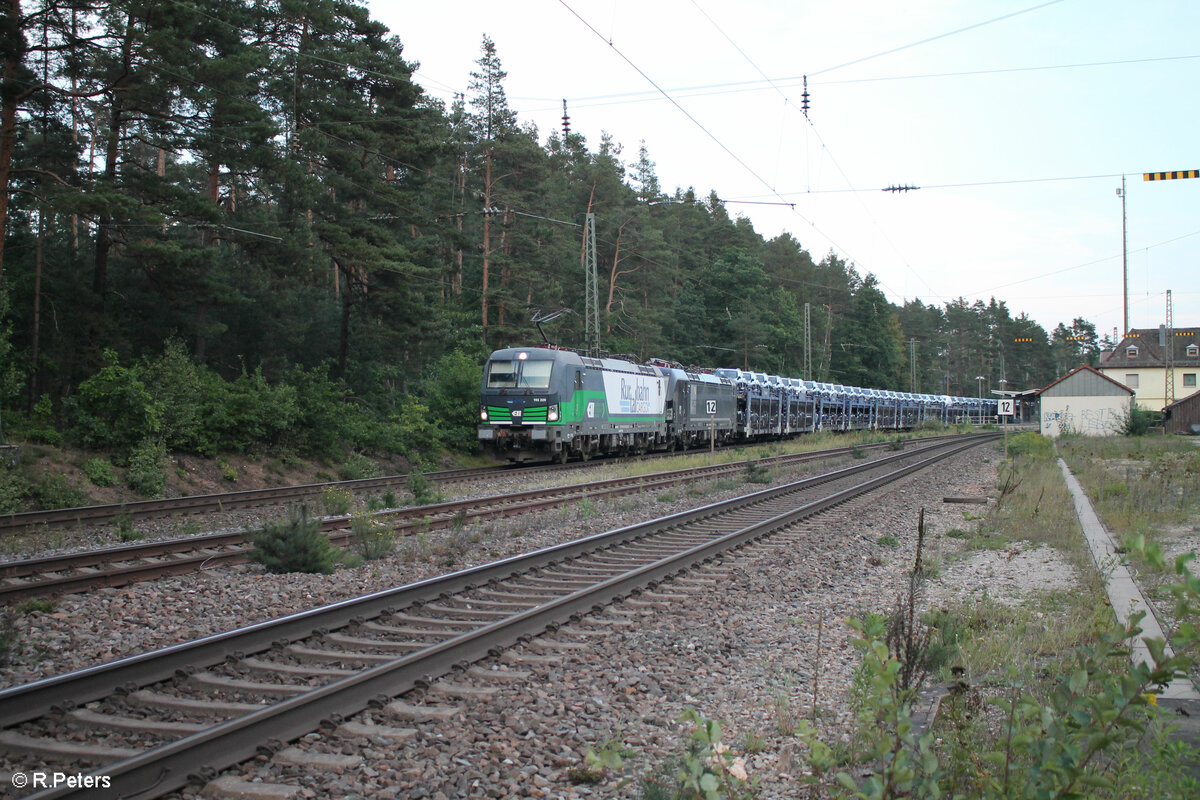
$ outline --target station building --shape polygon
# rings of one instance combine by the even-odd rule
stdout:
[[[1038,392],[1040,403],[1040,420],[1039,429],[1042,434],[1054,438],[1064,434],[1078,434],[1094,436],[1106,436],[1120,433],[1133,401],[1134,390],[1089,366],[1083,365]]]
[[[1130,330],[1113,351],[1102,351],[1099,366],[1100,373],[1132,389],[1138,406],[1149,411],[1161,411],[1168,403],[1167,378],[1167,356],[1170,355],[1174,374],[1173,400],[1177,401],[1196,393],[1200,387],[1197,380],[1200,373],[1200,328],[1180,328],[1169,331],[1163,326],[1158,328]]]

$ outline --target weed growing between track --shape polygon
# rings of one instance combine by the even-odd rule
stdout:
[[[1164,734],[1170,720],[1157,711],[1153,688],[1194,665],[1198,647],[1195,629],[1183,624],[1176,629],[1174,659],[1153,648],[1156,664],[1131,667],[1125,642],[1132,632],[1117,624],[1104,602],[1101,584],[1083,549],[1082,538],[1051,451],[1032,442],[1001,469],[996,494],[1003,498],[974,529],[949,539],[986,550],[1024,541],[1052,547],[1084,577],[1074,589],[1033,592],[1016,604],[985,596],[982,601],[947,603],[926,613],[919,624],[896,625],[912,612],[902,596],[891,614],[875,613],[850,623],[859,634],[854,642],[863,659],[856,685],[857,731],[849,744],[822,742],[813,727],[801,726],[796,735],[807,745],[809,784],[814,794],[873,798],[1128,797],[1196,797],[1200,786],[1185,762],[1196,755]],[[901,679],[926,670],[948,689],[935,724],[926,730],[913,724],[919,685]],[[1169,582],[1179,621],[1200,624],[1200,580],[1192,576],[1182,558]],[[1161,551],[1139,538],[1129,545],[1150,567],[1163,568]],[[1153,508],[1169,519],[1182,505],[1169,496]],[[1151,463],[1180,463],[1172,456],[1155,456]],[[912,579],[919,581],[920,555]]]

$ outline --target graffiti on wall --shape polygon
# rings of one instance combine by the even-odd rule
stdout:
[[[1068,405],[1063,411],[1048,410],[1043,413],[1043,433],[1053,436],[1071,434],[1099,436],[1112,435],[1120,431],[1123,424],[1122,415],[1113,408],[1084,409],[1076,415]]]

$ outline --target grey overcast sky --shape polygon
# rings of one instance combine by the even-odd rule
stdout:
[[[1200,4],[1190,0],[854,0],[737,0],[517,0],[513,2],[374,0],[368,7],[401,41],[427,94],[446,101],[466,89],[485,34],[493,40],[506,73],[506,95],[521,124],[536,124],[542,142],[559,126],[566,98],[573,128],[595,152],[605,131],[621,144],[628,164],[644,140],[664,190],[693,187],[702,195],[714,191],[767,238],[787,231],[818,259],[832,251],[878,277],[891,301],[918,298],[927,303],[998,298],[1047,327],[1084,316],[1104,334],[1122,326],[1122,202],[1116,191],[1127,176],[1129,325],[1149,328],[1165,322],[1165,292],[1172,289],[1176,327],[1200,325],[1200,179],[1144,182],[1143,172],[1200,169],[1197,98],[1200,87]],[[808,119],[801,112],[804,75],[811,95]],[[922,188],[900,194],[881,190],[904,185]]]

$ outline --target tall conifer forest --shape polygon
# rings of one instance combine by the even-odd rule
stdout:
[[[974,396],[984,375],[989,388],[1035,388],[1099,353],[1095,325],[1078,318],[1048,331],[1004,302],[889,303],[875,279],[833,254],[813,254],[789,234],[766,240],[708,189],[660,186],[651,152],[606,138],[596,142],[523,124],[506,102],[502,56],[485,36],[467,94],[449,106],[424,94],[402,49],[403,31],[389,31],[351,0],[6,0],[0,47],[4,63],[0,89],[0,423],[3,435],[58,440],[126,455],[145,445],[201,453],[279,448],[302,454],[472,447],[480,366],[491,348],[541,342],[532,315],[572,310],[545,325],[547,337],[566,347],[584,345],[584,220],[595,214],[601,341],[609,352],[802,376],[806,303],[810,313],[811,378],[863,386]]]

